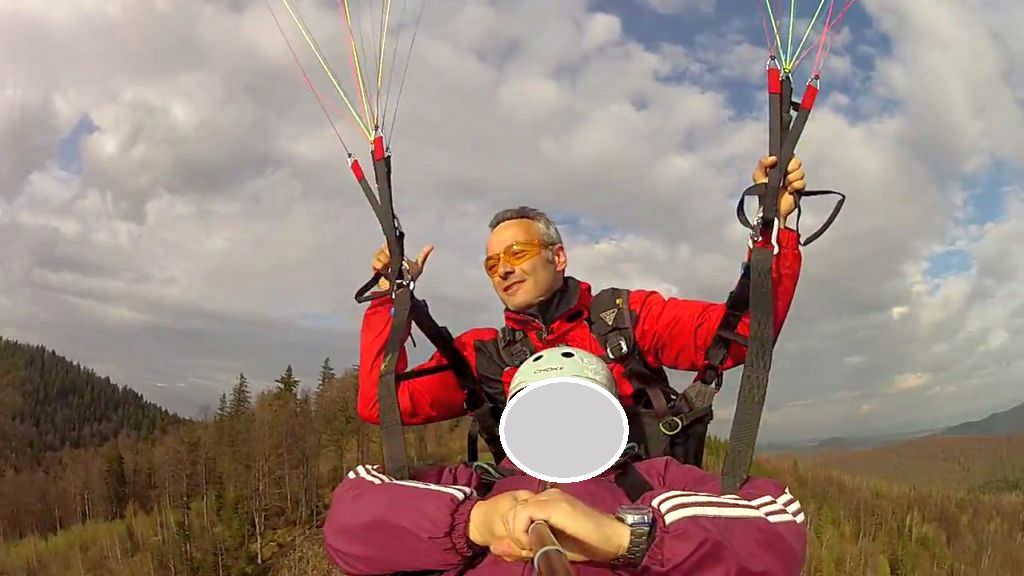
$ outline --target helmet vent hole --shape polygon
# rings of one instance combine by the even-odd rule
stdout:
[[[571,358],[576,357],[574,353],[570,351],[565,351],[560,354],[564,358]]]
[[[543,357],[543,355],[542,354],[534,357],[532,361],[535,362],[536,362],[540,361]]]

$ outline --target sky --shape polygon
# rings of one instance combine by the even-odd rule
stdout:
[[[244,372],[255,389],[269,387],[288,365],[311,387],[326,356],[339,371],[356,362],[362,306],[352,299],[384,237],[348,168],[344,152],[263,1],[213,0],[174,3],[163,0],[8,0],[0,5],[0,275],[0,335],[53,349],[187,417],[201,413]],[[507,206],[532,205],[556,216],[566,241],[570,274],[595,285],[653,289],[672,297],[722,302],[733,286],[746,251],[746,231],[734,216],[735,204],[768,144],[764,72],[768,49],[759,3],[716,0],[430,1],[413,36],[420,0],[393,1],[394,50],[385,60],[391,107],[395,198],[410,253],[429,243],[436,248],[416,289],[437,319],[455,332],[500,324],[502,310],[480,266],[491,215]],[[1024,129],[1024,44],[1014,24],[1024,21],[1024,4],[1010,0],[899,2],[860,0],[833,33],[815,108],[797,151],[805,166],[808,189],[839,190],[848,196],[842,214],[826,235],[806,248],[796,298],[775,352],[760,439],[777,442],[930,428],[978,418],[1024,401],[1024,358],[1013,338],[1024,326],[1024,147],[1015,145]],[[281,1],[272,0],[275,15],[352,153],[369,164],[368,144]],[[345,29],[336,1],[294,1],[345,92],[355,95]],[[741,370],[728,373],[711,431],[726,436]],[[806,237],[833,207],[829,197],[806,199],[800,228]],[[818,1],[797,1],[798,40]],[[370,0],[350,4],[369,41]],[[798,96],[810,75],[814,52],[792,74]],[[411,358],[421,360],[432,351],[421,336]]]

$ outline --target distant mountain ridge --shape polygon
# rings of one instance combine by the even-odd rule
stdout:
[[[837,436],[803,442],[768,442],[758,445],[758,452],[763,454],[782,453],[798,454],[834,450],[860,450],[880,447],[917,438],[954,436],[1010,436],[1024,434],[1024,402],[1005,411],[993,413],[982,419],[966,422],[943,428],[851,437]]]
[[[123,432],[144,437],[182,420],[161,407],[144,399],[139,393],[127,387],[114,384],[111,380],[42,346],[27,344],[0,337],[0,446],[7,447],[0,452],[0,468],[39,459],[45,453],[68,448],[81,448],[103,445]]]
[[[874,477],[898,484],[910,484],[920,486],[938,486],[955,489],[968,489],[989,492],[1018,492],[1024,489],[1024,435],[946,436],[933,435],[865,449],[840,449],[788,454],[783,457],[796,457],[803,463],[819,465],[853,476]]]
[[[1024,434],[1024,402],[1003,412],[994,413],[982,419],[963,423],[947,428],[935,434],[941,436],[984,435],[1005,435]]]

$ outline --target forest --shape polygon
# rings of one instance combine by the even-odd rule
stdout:
[[[0,575],[133,574],[184,576],[339,574],[326,563],[318,532],[333,489],[354,464],[382,461],[377,428],[356,418],[357,378],[353,367],[338,375],[325,358],[317,382],[303,385],[288,365],[270,389],[255,392],[241,373],[206,421],[177,419],[86,370],[40,348],[4,342],[2,359],[3,441],[7,449],[0,479]],[[1024,493],[1019,482],[1005,482],[985,491],[913,486],[845,474],[791,458],[759,458],[754,472],[784,479],[804,505],[811,534],[806,574],[1011,574],[1024,563]],[[456,462],[465,457],[466,419],[406,428],[411,465],[419,467]],[[704,466],[716,470],[721,464],[726,444],[711,437]],[[63,436],[40,415],[52,403],[70,427]]]

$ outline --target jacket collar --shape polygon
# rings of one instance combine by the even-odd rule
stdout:
[[[521,330],[543,328],[550,328],[557,323],[578,312],[587,315],[592,297],[590,285],[571,276],[566,276],[562,286],[550,297],[536,306],[521,312],[505,309],[505,320],[507,325],[512,328]]]

